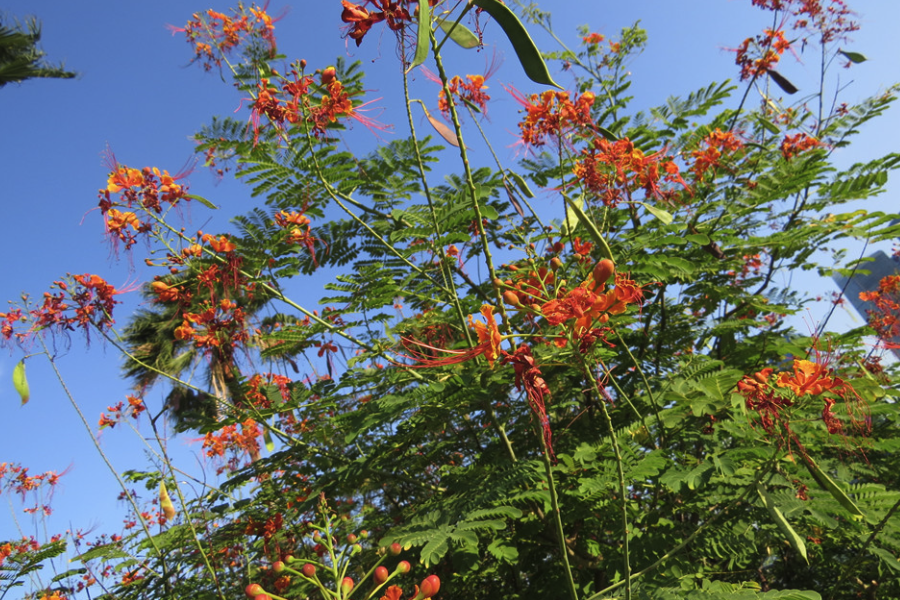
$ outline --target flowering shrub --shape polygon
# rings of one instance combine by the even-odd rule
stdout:
[[[88,424],[107,431],[125,423],[156,444],[151,470],[118,475],[129,510],[122,534],[72,538],[87,586],[104,586],[103,598],[271,598],[584,598],[751,597],[814,597],[813,588],[840,597],[900,595],[896,577],[898,483],[896,369],[867,354],[862,330],[835,336],[823,321],[812,336],[794,331],[790,320],[809,300],[801,290],[779,287],[790,269],[811,269],[815,250],[857,234],[878,242],[900,234],[884,215],[859,211],[819,218],[881,191],[896,155],[838,172],[828,156],[894,100],[894,87],[851,108],[826,103],[824,88],[787,109],[770,99],[755,109],[745,103],[751,89],[771,81],[788,95],[794,86],[773,68],[789,57],[799,34],[828,57],[862,58],[837,47],[856,26],[842,1],[754,1],[775,24],[736,48],[743,98],[731,84],[715,84],[652,109],[653,119],[629,111],[627,61],[643,49],[648,36],[635,25],[614,38],[583,29],[580,49],[541,54],[525,25],[550,26],[539,8],[491,1],[343,1],[333,17],[360,52],[397,40],[398,80],[383,85],[406,114],[406,133],[361,156],[339,134],[359,123],[380,134],[388,127],[365,115],[367,91],[357,64],[289,62],[277,56],[275,17],[256,5],[195,14],[182,29],[196,62],[225,71],[248,101],[242,117],[214,121],[197,135],[198,151],[212,167],[232,158],[257,204],[227,232],[188,231],[177,208],[190,201],[198,212],[214,205],[188,192],[187,174],[124,166],[110,156],[108,180],[99,191],[101,224],[112,246],[160,271],[141,288],[147,303],[120,328],[112,316],[122,292],[94,274],[57,281],[39,303],[27,299],[0,316],[2,340],[10,348],[38,349],[56,364],[52,340],[82,330],[100,335],[122,353],[133,393]],[[508,38],[536,93],[507,90],[520,107],[517,141],[526,151],[518,165],[501,162],[485,117],[498,92],[486,93],[486,74],[449,73],[443,56],[483,45],[488,34]],[[194,479],[171,460],[159,425],[166,419],[192,437],[216,474]],[[309,275],[329,269],[319,309],[303,304]],[[547,55],[576,75],[571,90],[557,89]],[[442,85],[417,97],[411,72]],[[887,285],[869,297],[886,311],[894,290]],[[74,586],[34,589],[36,597],[62,597]],[[416,127],[417,104],[439,137]],[[894,331],[886,316],[871,323],[882,338]],[[24,358],[15,385],[27,401]],[[149,401],[152,388],[165,391],[165,403]]]

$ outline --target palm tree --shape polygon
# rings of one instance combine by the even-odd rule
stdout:
[[[64,70],[63,65],[55,66],[44,61],[45,53],[37,46],[41,36],[40,25],[34,17],[26,19],[24,26],[14,19],[12,26],[8,23],[9,17],[0,16],[0,88],[9,83],[20,82],[32,78],[74,78],[76,73]]]
[[[166,403],[178,431],[199,429],[202,425],[219,419],[219,401],[230,402],[242,396],[237,366],[232,354],[213,352],[207,355],[200,351],[191,340],[179,340],[174,332],[182,323],[182,312],[193,310],[174,303],[156,303],[153,309],[143,309],[138,311],[122,332],[127,351],[134,358],[127,358],[123,367],[126,377],[133,381],[136,389],[146,391],[163,378],[161,372],[183,380],[187,377],[194,380],[193,371],[202,369],[206,391],[198,391],[177,383],[173,384],[166,398]],[[230,292],[231,297],[250,319],[272,299],[265,294],[255,293],[252,298]],[[162,279],[168,285],[177,285],[193,278],[202,267],[199,260],[181,272]],[[208,289],[204,295],[193,297],[192,306],[197,306],[208,300],[212,294]],[[147,286],[143,296],[149,300],[158,299]],[[224,290],[218,289],[213,291],[218,299],[224,297]]]

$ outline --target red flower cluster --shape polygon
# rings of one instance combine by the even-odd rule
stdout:
[[[113,315],[114,306],[120,302],[113,297],[128,290],[117,290],[97,275],[73,275],[74,285],[61,281],[54,282],[54,287],[61,290],[57,293],[44,292],[42,304],[25,315],[22,309],[17,308],[5,313],[0,313],[0,335],[2,343],[7,343],[14,338],[19,343],[24,342],[33,334],[49,328],[55,333],[74,330],[76,326],[81,327],[88,335],[90,327],[94,326],[101,330],[114,324]],[[27,321],[31,323],[27,331],[18,333],[14,329],[14,324]]]
[[[744,145],[731,131],[723,132],[718,128],[710,133],[702,140],[699,148],[691,153],[694,163],[690,168],[698,180],[703,178],[706,172],[714,171],[720,167],[722,159],[740,151]]]
[[[765,29],[763,34],[755,37],[745,39],[737,49],[735,62],[741,69],[741,80],[758,77],[765,74],[778,63],[786,50],[790,48],[790,43],[786,38],[783,30]]]
[[[342,21],[351,25],[348,36],[356,41],[358,47],[361,43],[363,38],[374,24],[384,21],[388,22],[388,27],[393,31],[400,31],[411,18],[409,11],[398,2],[387,0],[368,0],[362,5],[358,5],[346,0],[342,0],[343,9],[341,17]],[[371,5],[378,10],[370,11],[364,5]]]
[[[149,212],[162,213],[162,201],[172,206],[182,199],[190,200],[185,187],[175,182],[184,177],[186,173],[179,174],[173,177],[166,171],[161,171],[155,167],[139,170],[120,165],[113,160],[113,169],[108,178],[107,188],[99,190],[99,206],[105,218],[106,233],[116,242],[123,241],[127,250],[137,242],[137,235],[150,231],[153,227],[148,223],[142,222],[134,211],[128,210],[123,212],[114,207],[130,209],[137,207]],[[119,201],[113,202],[111,194],[119,194]]]
[[[45,515],[51,515],[49,503],[52,499],[54,489],[64,473],[57,473],[53,471],[48,471],[41,474],[32,476],[28,474],[28,468],[14,463],[4,462],[0,464],[0,491],[4,490],[10,493],[20,494],[23,501],[30,492],[34,492],[35,502],[34,506],[23,509],[27,513],[35,513],[40,511]],[[0,546],[0,566],[9,554],[3,550],[7,550],[12,547],[8,544]],[[40,490],[46,485],[47,490]]]
[[[216,351],[223,359],[232,356],[234,348],[246,342],[250,337],[246,327],[246,316],[243,310],[233,300],[223,299],[216,305],[207,302],[206,309],[198,313],[184,312],[183,317],[183,322],[175,331],[175,339],[193,341],[196,347],[211,351]]]
[[[206,456],[210,458],[224,457],[228,451],[233,455],[227,461],[227,468],[234,470],[239,466],[241,456],[245,453],[249,454],[252,460],[256,460],[260,455],[260,446],[259,439],[262,433],[257,423],[250,418],[240,424],[240,432],[237,425],[229,425],[225,426],[217,432],[206,433],[202,447],[206,450]]]
[[[548,90],[539,95],[533,94],[527,99],[511,88],[507,88],[513,96],[525,109],[525,118],[519,125],[522,136],[522,142],[527,146],[541,146],[549,139],[558,139],[575,130],[582,129],[593,131],[594,125],[591,110],[595,100],[594,94],[589,91],[584,93],[574,102],[570,100],[568,93]]]
[[[493,313],[494,307],[485,304],[480,311],[486,323],[475,321],[469,315],[469,326],[474,329],[478,339],[478,344],[471,348],[461,351],[443,349],[408,338],[402,338],[405,346],[411,355],[406,357],[414,360],[417,367],[433,367],[457,364],[470,360],[479,356],[484,356],[492,368],[495,361],[503,352],[500,348],[502,337],[497,326]],[[422,349],[449,354],[450,356],[435,358],[430,352],[426,354]]]
[[[643,189],[647,197],[653,196],[658,199],[665,199],[673,194],[673,191],[663,192],[659,186],[660,180],[667,182],[681,184],[685,189],[689,189],[686,183],[680,175],[677,165],[660,151],[647,156],[626,137],[613,142],[599,136],[594,139],[590,147],[582,151],[582,158],[574,163],[573,172],[578,181],[588,190],[594,194],[607,206],[615,206],[622,201],[631,201],[634,190]]]
[[[127,408],[124,402],[120,402],[113,406],[107,406],[108,413],[102,413],[98,424],[101,429],[108,427],[113,428],[127,416],[137,419],[141,413],[145,411],[146,407],[141,398],[129,395],[126,397],[128,404]]]
[[[789,12],[795,18],[793,26],[796,29],[805,29],[818,34],[820,43],[824,44],[837,39],[846,39],[848,33],[858,30],[860,25],[851,18],[854,14],[846,5],[845,0],[751,0],[753,5],[769,10]]]
[[[532,412],[538,419],[546,446],[551,457],[553,456],[552,435],[549,419],[546,412],[546,401],[550,396],[550,391],[531,353],[530,347],[523,343],[512,355],[504,353],[503,364],[512,364],[515,372],[515,384],[517,391],[524,388]]]
[[[194,48],[196,60],[201,60],[205,70],[211,70],[213,66],[221,67],[221,58],[248,38],[255,37],[263,40],[270,46],[270,56],[275,56],[274,19],[266,13],[264,9],[252,4],[247,10],[240,2],[237,8],[233,10],[233,17],[210,9],[203,13],[195,13],[184,28],[170,27],[173,32],[185,32],[188,41]]]
[[[860,293],[860,299],[866,301],[875,303],[875,309],[868,311],[869,325],[874,329],[885,348],[892,349],[900,348],[900,275],[886,276],[880,280],[878,290]]]
[[[448,88],[451,94],[479,108],[482,112],[486,112],[487,108],[487,103],[492,97],[483,91],[488,88],[484,84],[486,77],[482,75],[466,75],[467,82],[458,76],[454,76],[448,83]],[[449,116],[449,105],[444,90],[440,90],[438,104],[439,108],[445,116]]]
[[[789,160],[801,153],[811,149],[820,147],[824,144],[818,140],[804,133],[799,133],[794,135],[787,135],[782,142],[780,147],[783,156],[785,160]]]
[[[559,325],[573,321],[575,333],[580,335],[591,329],[594,322],[606,323],[611,315],[623,314],[629,304],[641,304],[643,297],[643,289],[622,273],[616,273],[614,289],[604,292],[607,280],[595,280],[593,277],[579,286],[567,292],[562,296],[544,303],[541,307],[541,312],[551,325]]]
[[[773,368],[766,368],[752,376],[746,376],[737,384],[738,390],[745,398],[747,408],[758,413],[761,425],[766,432],[773,433],[777,431],[777,425],[781,424],[785,432],[791,435],[788,416],[782,414],[783,409],[793,405],[794,401],[807,396],[818,396],[828,393],[832,395],[823,397],[822,418],[830,434],[844,434],[844,425],[832,411],[837,399],[843,400],[846,405],[851,424],[856,431],[863,432],[868,428],[868,421],[855,418],[854,405],[860,403],[860,398],[849,384],[837,377],[832,376],[831,371],[828,367],[820,363],[807,360],[793,360],[793,372],[780,372],[774,382],[774,387],[772,382]],[[775,387],[792,391],[791,396],[776,392]]]

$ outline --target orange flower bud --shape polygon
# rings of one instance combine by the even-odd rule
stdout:
[[[435,575],[430,575],[423,580],[420,586],[420,591],[426,598],[430,598],[436,594],[437,594],[440,588],[440,579]]]
[[[376,568],[374,574],[374,578],[377,584],[381,584],[385,583],[389,576],[389,572],[386,567],[380,566]]]
[[[520,306],[521,304],[518,294],[510,290],[506,290],[503,294],[504,301],[508,304],[514,306]]]
[[[592,273],[595,284],[599,286],[605,284],[615,272],[615,266],[612,260],[607,259],[603,259],[596,264]]]

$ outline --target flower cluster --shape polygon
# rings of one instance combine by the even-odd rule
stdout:
[[[592,330],[594,323],[606,323],[611,315],[623,314],[629,305],[642,303],[643,297],[643,289],[623,273],[616,273],[613,288],[605,292],[606,282],[612,272],[606,264],[611,261],[601,261],[590,278],[580,285],[568,291],[561,289],[557,292],[557,298],[545,302],[539,309],[550,325],[571,325],[573,331],[578,338]],[[605,271],[609,273],[605,280],[600,273]]]
[[[452,97],[455,96],[464,102],[477,107],[481,112],[486,112],[487,108],[487,103],[492,98],[484,91],[488,87],[484,85],[486,77],[483,75],[471,75],[466,75],[466,81],[458,76],[454,76],[448,83],[447,87]],[[445,116],[449,116],[449,107],[448,100],[443,89],[439,93],[438,107]]]
[[[281,126],[286,122],[294,124],[306,121],[311,125],[314,133],[318,136],[325,133],[327,128],[341,117],[351,118],[371,129],[384,130],[385,126],[359,112],[360,106],[354,106],[351,95],[337,76],[335,68],[329,67],[321,70],[318,87],[324,91],[318,103],[311,100],[310,87],[316,82],[312,77],[300,75],[296,69],[292,70],[292,78],[284,78],[279,90],[268,78],[261,79],[257,86],[257,95],[253,103],[251,120],[254,126],[254,139],[258,140],[260,117],[264,115],[276,125]]]
[[[462,363],[480,356],[484,356],[492,368],[497,359],[503,352],[500,347],[503,337],[500,333],[493,314],[494,306],[484,305],[480,311],[485,320],[485,324],[475,320],[469,315],[469,324],[476,334],[479,342],[474,346],[466,350],[449,350],[435,347],[429,344],[414,340],[410,338],[403,338],[404,345],[411,355],[406,358],[412,358],[415,362],[417,367],[430,367],[445,366]],[[427,353],[422,350],[448,354],[451,356],[435,357],[431,352]]]
[[[786,135],[780,146],[782,155],[785,160],[790,160],[799,154],[812,149],[817,148],[822,146],[822,142],[813,137],[801,132],[794,135]]]
[[[228,452],[230,454],[225,466],[219,469],[219,473],[226,469],[233,470],[238,469],[240,462],[240,457],[246,452],[254,462],[260,455],[260,444],[259,439],[262,435],[259,425],[253,419],[247,419],[240,424],[240,432],[237,425],[226,425],[217,432],[206,433],[202,446],[208,458],[224,458]]]
[[[869,325],[874,329],[885,348],[892,349],[900,348],[900,275],[885,276],[880,280],[878,290],[860,293],[860,299],[864,301],[873,302],[876,307],[868,312]]]
[[[39,512],[45,515],[51,515],[50,502],[52,498],[54,489],[65,472],[59,473],[48,471],[38,475],[28,475],[28,468],[15,463],[4,462],[0,464],[0,492],[5,491],[9,493],[19,494],[24,502],[27,495],[31,494],[36,498],[33,506],[25,508],[24,512],[32,514]],[[10,544],[0,545],[0,566],[9,553],[4,551],[10,548]]]
[[[19,343],[27,341],[29,337],[40,331],[49,329],[54,333],[74,330],[76,326],[82,328],[87,335],[92,326],[102,330],[113,326],[113,309],[120,301],[114,297],[131,289],[118,290],[97,275],[86,274],[72,276],[72,282],[55,281],[53,287],[61,291],[55,293],[44,292],[42,304],[26,313],[20,308],[13,309],[6,313],[0,313],[0,342],[6,344],[13,340]],[[15,332],[14,324],[30,321],[30,326],[25,332]]]
[[[314,265],[316,263],[315,252],[315,242],[319,240],[311,234],[310,219],[302,212],[295,211],[287,212],[282,210],[274,215],[274,221],[276,225],[287,232],[285,240],[288,244],[304,246],[313,258]]]
[[[228,299],[222,299],[217,304],[207,303],[204,310],[197,312],[184,312],[182,316],[182,324],[175,331],[175,339],[192,341],[196,347],[211,351],[215,350],[220,357],[229,357],[233,355],[233,349],[249,340],[249,334],[246,325],[246,316],[244,310],[238,306],[235,301]]]
[[[737,49],[735,62],[741,69],[741,80],[745,80],[758,77],[765,74],[777,64],[786,50],[790,48],[790,43],[785,37],[784,31],[780,29],[765,29],[764,33],[753,38],[746,38]]]
[[[146,406],[141,398],[130,395],[126,395],[127,407],[123,400],[113,406],[107,406],[108,413],[102,413],[98,424],[101,430],[106,427],[113,428],[128,416],[137,419],[141,413],[146,410]]]
[[[792,371],[781,372],[774,376],[772,367],[764,369],[751,376],[745,376],[737,385],[739,393],[744,396],[748,410],[757,413],[760,425],[768,433],[779,433],[779,425],[788,435],[792,435],[790,428],[789,415],[784,414],[786,409],[805,396],[820,396],[827,393],[823,398],[822,418],[829,434],[845,434],[844,423],[832,412],[837,400],[844,400],[852,428],[858,432],[864,432],[868,427],[868,419],[858,420],[853,407],[860,402],[859,396],[850,385],[840,378],[832,375],[831,370],[824,364],[807,360],[794,360]],[[784,390],[792,393],[787,394],[778,390]]]
[[[113,161],[113,168],[108,177],[108,184],[106,188],[99,190],[99,206],[104,217],[106,231],[114,243],[124,242],[126,250],[131,248],[137,242],[137,235],[151,231],[152,225],[141,220],[133,209],[137,208],[157,214],[162,212],[162,202],[174,207],[182,199],[189,200],[185,186],[175,183],[187,173],[172,176],[166,171],[161,171],[157,168],[146,167],[140,170],[117,164]],[[112,194],[119,194],[118,201],[113,200]]]
[[[722,166],[723,160],[738,153],[744,146],[743,142],[737,138],[732,131],[723,132],[718,128],[714,131],[709,133],[701,142],[699,148],[691,153],[694,162],[690,169],[698,180],[702,179],[707,172],[714,172]]]
[[[678,166],[661,151],[647,156],[626,137],[613,142],[599,136],[594,139],[589,148],[582,151],[581,159],[576,161],[573,172],[578,182],[602,201],[604,205],[613,207],[623,201],[631,201],[633,191],[643,189],[647,197],[653,196],[658,199],[667,199],[675,193],[672,189],[664,192],[660,189],[660,182],[678,183],[688,190],[687,184],[680,175]]]
[[[817,34],[819,43],[824,44],[835,40],[846,39],[848,34],[859,29],[859,24],[852,17],[854,13],[848,8],[844,0],[751,0],[754,5],[767,10],[788,12],[794,19],[793,29],[803,29]]]
[[[362,5],[357,5],[346,0],[342,0],[343,9],[341,18],[344,23],[351,24],[347,36],[356,41],[357,47],[361,44],[363,38],[374,24],[384,21],[388,22],[388,27],[393,31],[401,31],[407,22],[411,21],[411,17],[407,9],[400,5],[400,3],[389,0],[367,0],[365,4],[371,4],[378,10],[370,11]]]
[[[203,13],[195,13],[184,28],[171,27],[173,32],[184,32],[188,41],[194,48],[195,59],[202,62],[204,69],[211,70],[213,66],[220,67],[222,58],[251,37],[261,39],[269,48],[269,55],[274,57],[276,46],[274,35],[274,19],[255,4],[246,9],[240,2],[231,16],[210,9]]]
[[[591,109],[595,101],[595,95],[588,90],[573,102],[570,98],[568,92],[560,92],[548,90],[539,95],[534,93],[527,99],[514,90],[508,88],[511,94],[525,108],[525,117],[519,125],[523,144],[527,146],[541,146],[549,140],[564,138],[569,133],[580,129],[593,130],[594,126]]]

